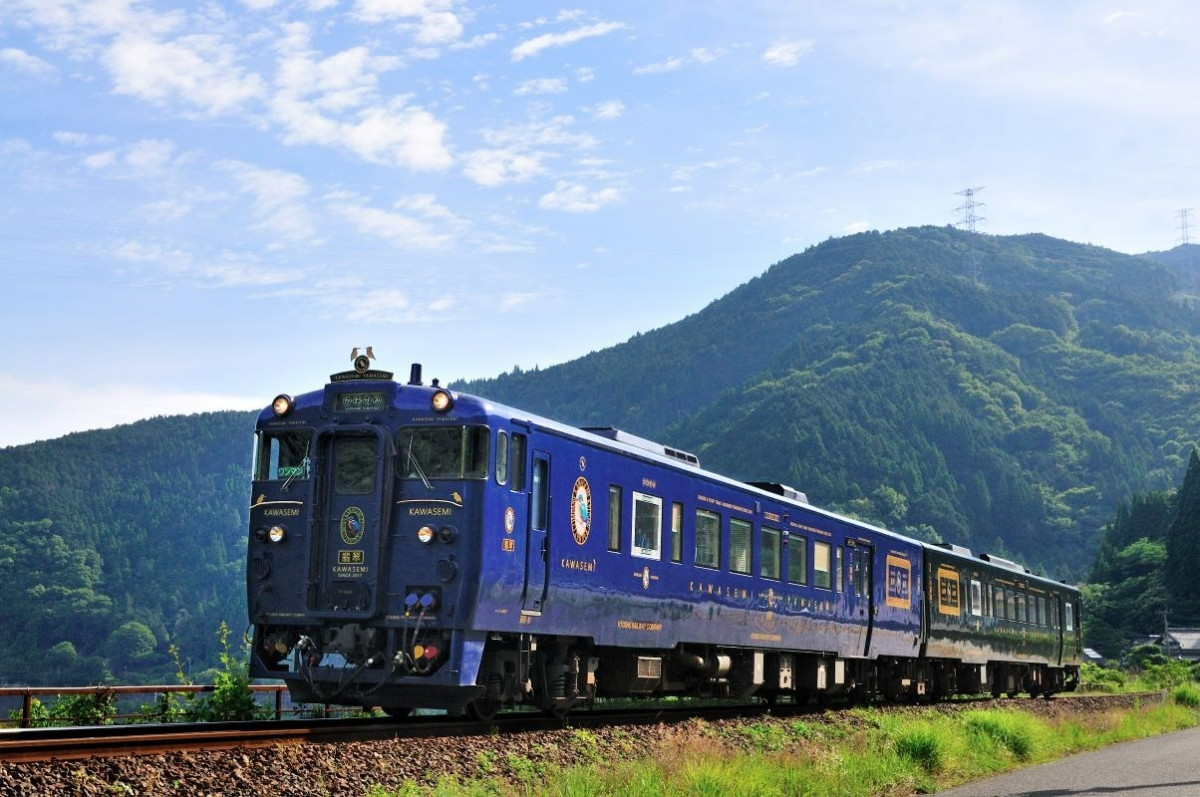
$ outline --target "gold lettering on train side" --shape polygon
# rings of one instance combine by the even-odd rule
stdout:
[[[454,509],[449,507],[410,507],[407,513],[411,516],[452,516]]]
[[[946,565],[939,565],[937,573],[937,583],[936,587],[938,598],[938,610],[940,614],[957,617],[961,615],[959,577],[956,569]]]
[[[751,641],[781,642],[783,637],[779,634],[771,634],[755,632],[751,632],[750,637]]]
[[[299,516],[300,512],[300,508],[291,507],[287,508],[271,508],[264,510],[263,514],[266,516]]]
[[[661,632],[663,627],[662,622],[635,621],[627,620],[617,620],[617,627],[622,630],[628,630],[654,632]]]
[[[503,538],[502,541],[502,550],[505,552],[515,552],[515,540],[511,538]]]
[[[768,511],[764,511],[763,516],[765,520],[773,522],[781,522],[781,516],[776,513]]]
[[[724,509],[738,511],[750,515],[754,514],[751,509],[735,504],[730,503],[713,498],[701,494],[697,494],[697,501],[719,507]]]
[[[567,570],[589,573],[595,572],[597,564],[597,560],[582,560],[567,558],[562,558],[560,561],[560,567]]]
[[[657,484],[655,480],[648,477],[642,477],[642,486],[649,489],[657,489]]]
[[[886,575],[887,581],[886,604],[891,607],[910,610],[912,602],[912,586],[911,582],[912,574],[912,566],[908,559],[894,554],[889,554],[886,558]]]

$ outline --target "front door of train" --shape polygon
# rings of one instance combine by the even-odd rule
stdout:
[[[846,598],[850,616],[857,625],[857,637],[856,650],[859,655],[868,655],[874,620],[873,575],[872,565],[874,550],[872,546],[860,540],[848,540],[846,544],[846,553],[848,572],[847,593]]]
[[[550,455],[544,452],[534,450],[526,544],[525,580],[522,604],[522,614],[541,614],[545,600],[548,582],[549,560],[549,528],[551,509],[550,480]]]
[[[308,608],[314,615],[365,618],[375,614],[378,607],[381,553],[389,520],[392,457],[390,438],[370,426],[345,428],[317,437],[318,492],[320,503],[313,530],[308,589]]]

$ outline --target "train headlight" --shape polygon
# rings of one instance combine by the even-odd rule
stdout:
[[[283,417],[290,413],[293,407],[293,400],[291,396],[285,394],[281,394],[274,399],[272,406],[272,410],[276,417]]]
[[[279,543],[283,541],[286,536],[286,531],[284,527],[279,525],[275,525],[270,528],[267,535],[269,540],[273,543]]]
[[[444,413],[450,410],[453,406],[453,400],[450,394],[444,390],[439,390],[434,392],[431,398],[431,408],[438,413]]]
[[[432,526],[427,525],[420,528],[417,533],[417,537],[419,541],[425,544],[431,543],[435,539],[437,532]]]

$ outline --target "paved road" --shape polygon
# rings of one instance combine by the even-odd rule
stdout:
[[[1124,743],[1098,751],[1081,754],[1052,763],[1041,765],[938,793],[938,797],[1109,797],[1113,795],[1130,795],[1134,797],[1197,797],[1200,793],[1200,728],[1139,741]]]

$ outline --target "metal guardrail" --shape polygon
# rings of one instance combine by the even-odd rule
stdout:
[[[30,728],[33,720],[34,699],[42,697],[93,696],[111,699],[127,695],[160,696],[165,699],[169,694],[194,694],[211,693],[216,690],[215,685],[170,685],[163,684],[131,686],[101,685],[82,687],[0,687],[0,702],[7,698],[21,698],[21,715],[19,720],[6,718],[0,715],[0,729],[7,727]],[[283,700],[288,688],[282,684],[252,684],[247,688],[254,693],[264,693],[273,695],[273,717],[280,721],[285,715],[311,711],[311,708],[285,708]],[[143,713],[113,715],[112,720],[148,719],[151,715]],[[328,718],[340,712],[329,704],[321,704],[320,716]]]

